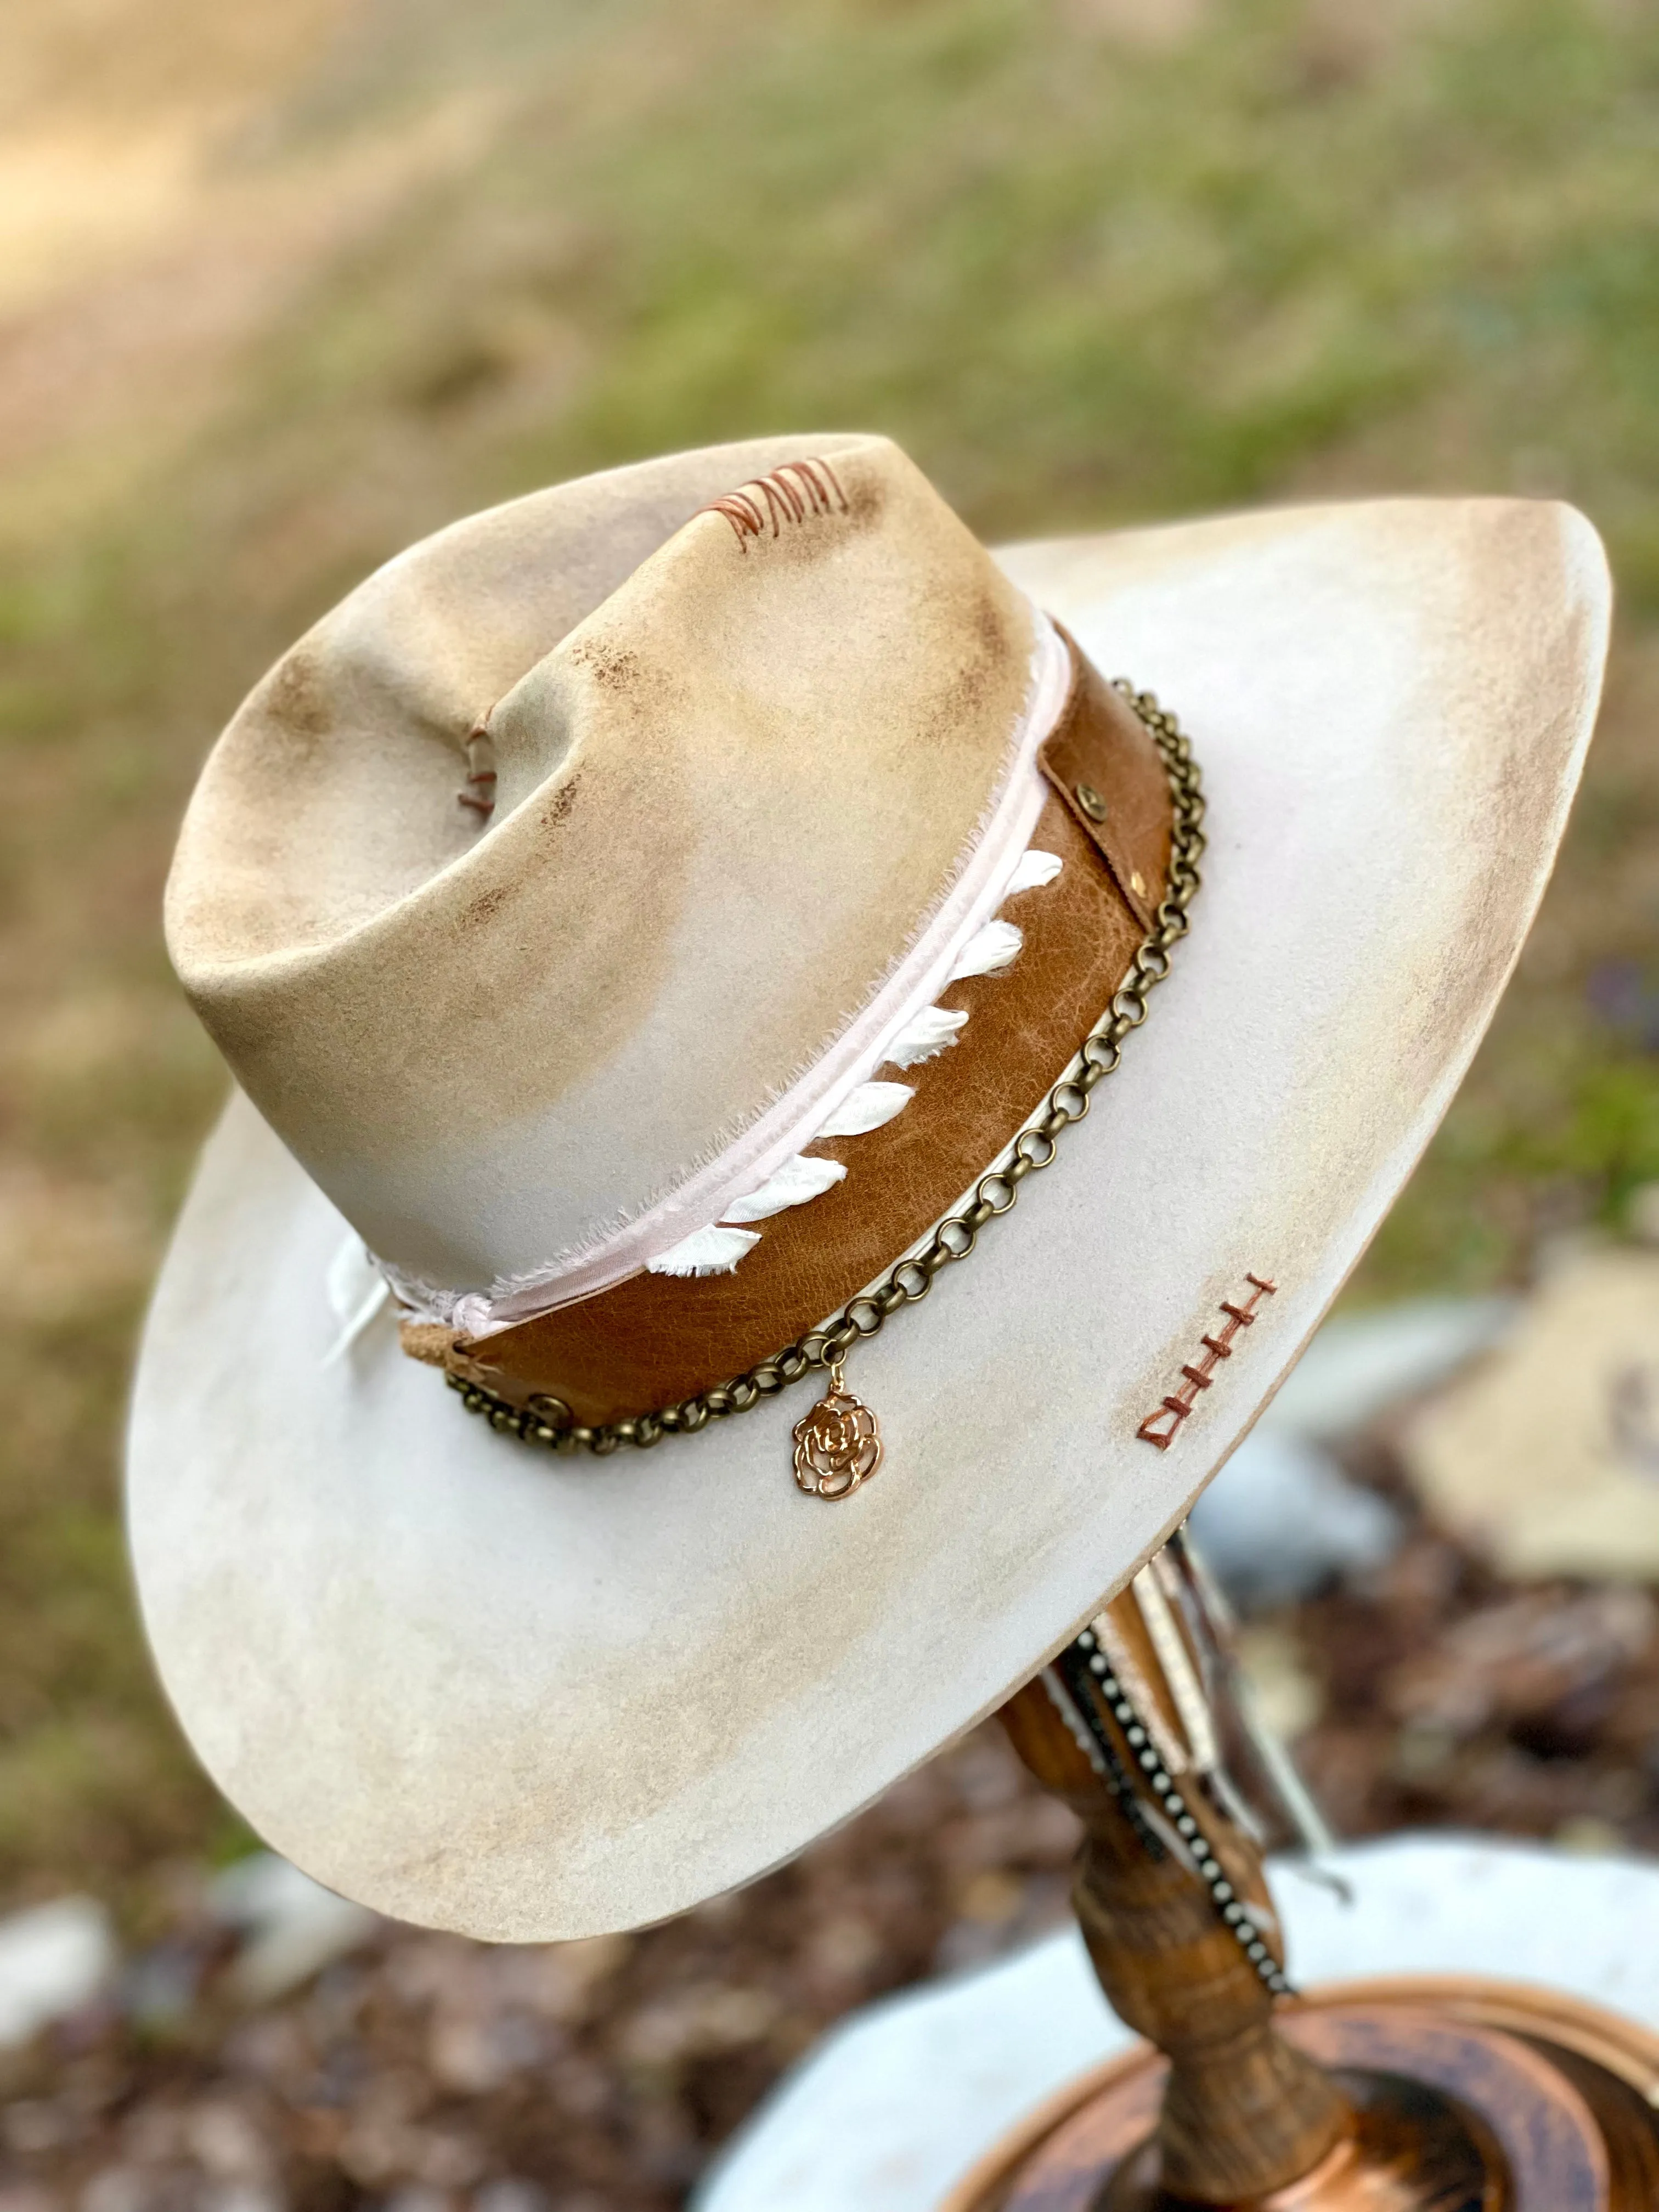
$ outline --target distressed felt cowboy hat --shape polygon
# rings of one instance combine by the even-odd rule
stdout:
[[[1595,535],[1571,510],[1534,502],[1403,501],[1258,514],[986,552],[891,443],[829,434],[696,452],[568,483],[453,526],[374,574],[276,664],[219,740],[188,811],[167,897],[172,957],[240,1086],[206,1153],[154,1301],[131,1415],[129,1514],[142,1605],[166,1686],[206,1766],[267,1839],[326,1884],[395,1915],[497,1939],[567,1937],[654,1920],[747,1880],[845,1817],[1026,1680],[1176,1525],[1291,1364],[1413,1164],[1486,1025],[1542,892],[1593,719],[1609,596]]]

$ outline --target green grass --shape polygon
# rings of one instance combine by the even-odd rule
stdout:
[[[21,467],[0,534],[0,735],[9,802],[0,818],[0,1134],[47,1220],[80,1220],[91,1258],[15,1311],[0,1348],[0,1887],[118,1879],[159,1851],[212,1847],[222,1818],[177,1744],[144,1670],[115,1528],[118,1409],[144,1279],[218,1090],[213,1060],[173,998],[155,924],[173,823],[213,732],[266,660],[367,568],[451,515],[561,476],[665,447],[782,428],[876,426],[896,434],[988,536],[1109,524],[1258,500],[1418,488],[1560,490],[1585,505],[1609,538],[1623,592],[1619,663],[1606,734],[1538,939],[1464,1096],[1368,1263],[1358,1296],[1516,1278],[1548,1227],[1618,1215],[1632,1186],[1659,1175],[1659,1061],[1585,995],[1601,963],[1650,959],[1659,913],[1659,777],[1647,736],[1659,687],[1659,17],[1614,0],[1227,0],[1185,40],[1115,35],[1106,0],[636,0],[597,8],[385,0],[221,155],[228,179],[287,181],[453,113],[454,149],[312,257],[188,418],[107,423]],[[23,1258],[52,1274],[47,1234]]]

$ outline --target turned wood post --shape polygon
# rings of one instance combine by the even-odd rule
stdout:
[[[1163,2190],[1178,2199],[1216,2208],[1249,2203],[1304,2176],[1328,2154],[1352,2123],[1347,2103],[1322,2070],[1274,2032],[1272,1994],[1222,1914],[1194,1860],[1209,1855],[1182,1849],[1153,1810],[1151,1825],[1166,1845],[1156,1856],[1119,1796],[1093,1764],[1040,1676],[1002,1708],[1000,1717],[1018,1755],[1042,1785],[1066,1802],[1086,1824],[1073,1886],[1074,1905],[1096,1972],[1115,2011],[1166,2055],[1170,2066],[1158,2128]],[[1182,1796],[1237,1897],[1254,1911],[1249,1935],[1259,1932],[1282,1966],[1282,1941],[1254,1844],[1196,1780],[1182,1778]],[[1138,1663],[1136,1709],[1156,1700],[1158,1722],[1178,1729],[1178,1711],[1132,1592],[1125,1592],[1106,1612],[1120,1650],[1128,1647]],[[1094,1706],[1127,1774],[1138,1774],[1138,1751],[1098,1698]]]

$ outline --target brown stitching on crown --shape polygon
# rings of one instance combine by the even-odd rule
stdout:
[[[832,500],[843,514],[849,511],[848,500],[829,461],[820,458],[783,463],[774,474],[779,477],[792,475],[802,477],[806,498],[815,513],[829,514],[832,512]],[[823,479],[827,479],[830,489],[826,490]]]
[[[463,788],[457,795],[458,805],[475,811],[480,817],[480,826],[489,819],[495,805],[497,779],[493,744],[488,727],[494,704],[473,725],[465,742],[468,769]]]
[[[757,480],[757,488],[763,494],[774,538],[779,536],[780,519],[798,522],[804,518],[806,502],[799,489],[780,475]]]
[[[770,474],[756,478],[696,511],[723,515],[732,528],[741,551],[746,553],[748,538],[764,536],[769,521],[772,538],[780,537],[782,522],[799,523],[810,517],[848,512],[848,501],[830,463],[817,458],[783,463]]]
[[[1212,1387],[1216,1366],[1233,1355],[1233,1340],[1242,1330],[1253,1325],[1261,1299],[1275,1294],[1276,1285],[1269,1279],[1248,1272],[1244,1279],[1252,1286],[1249,1297],[1242,1304],[1224,1300],[1219,1310],[1229,1317],[1217,1335],[1206,1334],[1200,1339],[1204,1352],[1198,1362],[1182,1366],[1182,1385],[1175,1394],[1164,1397],[1157,1409],[1145,1419],[1137,1431],[1137,1437],[1167,1451],[1180,1427],[1193,1410],[1199,1393]]]
[[[760,537],[763,530],[763,519],[757,506],[739,490],[726,495],[697,512],[723,514],[732,526],[738,542],[740,550],[746,552],[746,537]]]

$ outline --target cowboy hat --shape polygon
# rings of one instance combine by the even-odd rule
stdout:
[[[276,664],[219,740],[189,809],[167,896],[173,959],[240,1085],[205,1154],[158,1285],[138,1366],[128,1457],[131,1535],[144,1619],[167,1689],[207,1769],[265,1839],[325,1884],[392,1915],[497,1940],[565,1938],[657,1920],[751,1878],[848,1816],[1025,1680],[1166,1536],[1262,1407],[1359,1256],[1450,1099],[1510,973],[1547,877],[1595,714],[1610,605],[1600,544],[1579,515],[1546,502],[1397,501],[1270,513],[985,551],[888,441],[828,434],[707,450],[588,477],[453,525],[373,575]]]

